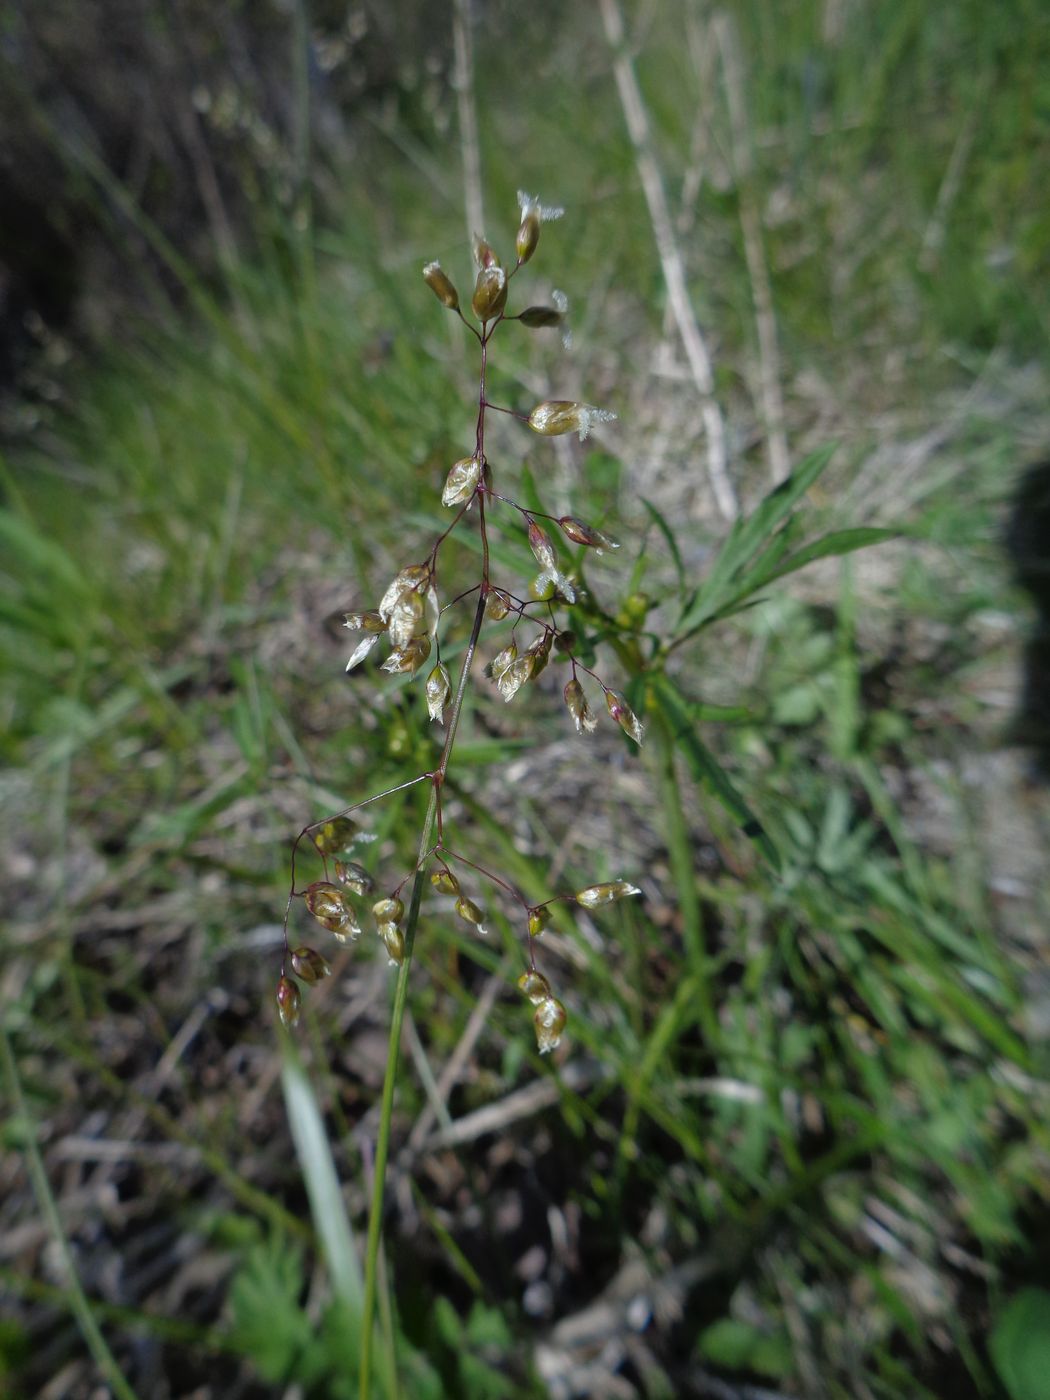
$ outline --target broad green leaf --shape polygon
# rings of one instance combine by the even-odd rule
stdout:
[[[689,712],[688,703],[671,680],[664,675],[657,675],[651,682],[654,703],[661,709],[671,728],[675,741],[681,748],[694,779],[703,785],[723,806],[744,834],[756,844],[772,867],[779,872],[781,868],[779,852],[759,820],[751,810],[723,767],[699,738]]]
[[[989,1339],[989,1350],[993,1362],[1011,1400],[1050,1400],[1050,1291],[1029,1286],[1011,1298],[999,1316]]]

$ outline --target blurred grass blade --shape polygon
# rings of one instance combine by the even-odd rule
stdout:
[[[877,527],[858,527],[829,533],[792,554],[782,563],[763,575],[753,588],[786,576],[819,559],[846,555],[861,549],[897,538],[900,534],[896,530]]]
[[[674,533],[663,515],[649,500],[643,497],[641,501],[653,522],[665,540],[675,568],[677,579],[679,597],[683,599],[686,589],[686,574],[683,560]]]
[[[314,1092],[291,1038],[282,1036],[282,1084],[291,1131],[308,1196],[317,1234],[336,1294],[356,1315],[360,1314],[363,1301],[363,1286],[360,1265],[324,1123]]]
[[[735,522],[708,577],[685,607],[675,630],[677,638],[696,630],[715,616],[728,598],[738,595],[743,572],[766,540],[772,537],[797,504],[826,468],[835,450],[834,446],[829,446],[806,457],[788,478],[767,495],[751,515]]]
[[[719,801],[741,830],[762,852],[765,858],[778,873],[781,869],[781,858],[775,845],[722,766],[698,736],[690,716],[689,705],[672,681],[664,675],[656,675],[651,682],[652,699],[669,723],[675,741],[682,750],[694,779],[701,784]]]
[[[41,580],[45,580],[78,595],[87,591],[87,583],[79,567],[67,550],[41,532],[32,520],[0,509],[0,552],[12,563],[16,562],[23,581],[27,570]]]

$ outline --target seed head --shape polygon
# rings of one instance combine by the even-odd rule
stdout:
[[[281,976],[278,981],[276,991],[277,1006],[281,1022],[288,1027],[292,1027],[296,1025],[299,1019],[301,1007],[301,993],[296,983],[286,976]]]
[[[419,590],[408,589],[400,596],[391,610],[388,628],[391,646],[396,649],[404,648],[415,637],[426,631],[424,598]]]
[[[370,874],[360,865],[351,861],[336,860],[334,867],[335,874],[338,881],[359,896],[365,896],[371,892],[374,883]]]
[[[545,629],[530,645],[526,650],[525,657],[532,657],[533,663],[530,679],[535,679],[545,668],[548,663],[553,644],[553,634],[551,630]]]
[[[618,880],[594,885],[576,893],[575,898],[578,904],[589,909],[597,908],[626,897],[641,894],[640,889],[622,880]]]
[[[425,690],[429,719],[433,721],[443,722],[444,711],[451,698],[451,686],[449,674],[443,663],[438,663],[429,674],[425,686]]]
[[[528,525],[528,540],[531,549],[542,570],[552,572],[556,571],[556,559],[552,542],[549,535],[538,525],[536,521],[530,518]]]
[[[379,935],[387,950],[391,965],[402,965],[404,961],[405,949],[405,943],[404,936],[400,928],[395,923],[381,923],[378,928]]]
[[[537,1005],[533,1020],[536,1032],[539,1054],[551,1053],[560,1044],[561,1036],[567,1021],[567,1013],[562,1003],[553,997],[547,997]]]
[[[563,516],[558,522],[566,536],[575,543],[593,548],[598,556],[606,549],[616,550],[620,547],[619,543],[597,530],[569,516]]]
[[[487,930],[484,921],[485,916],[483,910],[475,903],[465,896],[460,895],[455,904],[455,911],[464,921],[475,926],[479,934],[485,934]]]
[[[476,267],[480,270],[501,267],[501,262],[496,252],[481,235],[474,233],[472,241],[472,253]]]
[[[311,833],[311,838],[321,857],[342,856],[348,853],[360,836],[358,824],[348,817],[337,817],[323,823]]]
[[[396,897],[382,899],[374,903],[372,907],[372,913],[379,925],[400,923],[404,915],[404,906],[402,901]]]
[[[578,733],[592,733],[596,727],[597,721],[590,710],[583,687],[577,678],[573,677],[566,685],[563,692],[565,702]]]
[[[551,996],[550,984],[544,976],[535,969],[529,969],[520,976],[517,983],[519,989],[526,998],[534,1005],[538,1005]]]
[[[379,640],[379,636],[374,634],[367,634],[358,644],[350,656],[345,668],[347,672],[351,671],[367,657]]]
[[[544,569],[530,582],[529,595],[537,601],[545,601],[556,598],[570,605],[575,603],[577,599],[576,588],[569,578],[556,569]]]
[[[459,306],[459,298],[458,293],[454,285],[442,269],[439,262],[434,261],[424,265],[423,270],[424,279],[444,306],[449,309],[455,311]]]
[[[373,634],[381,635],[387,625],[377,611],[355,611],[345,613],[342,625],[350,631],[363,630]]]
[[[463,503],[473,496],[482,474],[482,459],[476,455],[471,457],[458,460],[450,470],[442,492],[442,504],[447,507]]]
[[[490,620],[497,621],[503,620],[511,610],[512,602],[508,594],[499,589],[492,589],[487,596],[485,609],[486,615]]]
[[[358,935],[360,930],[353,908],[344,894],[337,886],[326,882],[316,882],[306,889],[304,898],[309,911],[318,922],[342,941]]]
[[[391,674],[409,673],[414,674],[428,658],[431,650],[431,643],[429,635],[411,637],[405,646],[394,650],[383,663],[380,669]]]
[[[448,868],[436,871],[431,874],[431,882],[435,889],[441,893],[450,894],[459,894],[460,888],[458,879]]]
[[[532,676],[535,665],[535,657],[528,652],[510,662],[498,675],[493,674],[497,687],[505,702],[509,702],[517,692]]]
[[[607,708],[611,716],[634,742],[640,745],[642,741],[644,731],[641,722],[627,703],[623,696],[611,690],[607,690],[605,694]]]
[[[550,922],[550,912],[546,906],[530,908],[528,912],[528,933],[534,937],[541,935]]]
[[[485,668],[485,673],[488,678],[498,681],[502,674],[518,656],[518,650],[516,644],[513,640],[501,650]]]
[[[314,984],[328,977],[331,973],[331,967],[325,958],[312,948],[301,946],[292,952],[291,959],[293,969],[298,977],[307,984]]]
[[[498,316],[505,307],[507,296],[507,280],[505,270],[498,265],[482,266],[478,274],[472,299],[472,308],[478,320],[484,322]]]
[[[521,216],[521,220],[516,239],[516,251],[519,262],[524,263],[531,258],[538,244],[542,220],[552,221],[562,217],[564,210],[558,207],[542,206],[536,198],[519,190],[518,199]]]
[[[557,590],[554,574],[550,571],[544,570],[535,576],[530,582],[528,591],[530,598],[536,601],[548,601],[554,598]]]
[[[562,316],[555,308],[541,305],[535,305],[527,308],[518,315],[517,319],[528,328],[544,328],[556,326],[561,322]]]
[[[574,401],[543,401],[531,411],[528,422],[535,432],[544,435],[558,435],[576,431],[581,441],[585,440],[595,424],[615,420],[616,413]]]
[[[379,616],[385,625],[389,626],[395,608],[405,595],[412,593],[426,593],[430,585],[431,577],[430,569],[424,564],[415,564],[400,570],[388,586],[379,605]]]

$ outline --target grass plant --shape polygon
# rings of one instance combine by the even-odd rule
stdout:
[[[135,1393],[359,1393],[367,1346],[375,1393],[540,1397],[557,1374],[589,1393],[875,1396],[1020,1396],[1047,1221],[1047,1064],[1039,1029],[1047,904],[1040,880],[1046,801],[1003,740],[1023,606],[998,547],[1007,492],[1047,438],[1043,183],[1047,25],[1030,7],[812,5],[777,16],[753,4],[733,12],[746,122],[733,126],[714,14],[686,3],[623,14],[625,49],[611,54],[599,16],[517,16],[513,40],[474,34],[479,164],[489,209],[511,208],[517,183],[564,201],[573,220],[544,229],[544,249],[574,301],[572,360],[550,335],[500,337],[490,394],[507,406],[592,396],[620,413],[614,436],[554,448],[502,414],[485,443],[524,509],[598,522],[623,541],[610,566],[575,562],[588,586],[572,630],[601,652],[647,735],[639,755],[611,724],[595,732],[593,768],[564,719],[552,660],[525,718],[481,685],[460,727],[442,798],[475,858],[534,904],[627,874],[643,896],[545,930],[541,950],[570,1017],[564,1046],[540,1060],[509,984],[520,968],[521,934],[496,910],[487,940],[450,918],[421,924],[402,1034],[392,1041],[386,960],[338,951],[295,1040],[269,1021],[287,833],[441,764],[413,686],[347,677],[340,615],[448,525],[436,496],[473,415],[468,331],[429,300],[418,266],[461,245],[458,153],[419,90],[405,89],[403,121],[375,109],[342,215],[302,232],[308,266],[275,207],[219,295],[200,281],[188,312],[103,354],[2,460],[0,631],[5,881],[3,1023],[11,1054],[3,1144],[1,1384],[17,1397],[122,1374]],[[693,312],[710,352],[740,512],[731,526],[712,508],[698,407],[612,66],[631,62]],[[430,785],[421,781],[368,808],[373,869],[415,871]],[[772,305],[789,478],[771,490],[768,378],[757,308]],[[489,541],[497,580],[526,576],[529,542],[512,530]],[[480,536],[460,530],[446,543],[449,577],[479,578]],[[604,1370],[578,1339],[601,1307]],[[379,1321],[362,1331],[369,1257]],[[463,665],[467,627],[449,635],[446,661]],[[72,1272],[45,1272],[50,1237]],[[395,1097],[386,1074],[405,1035]],[[764,253],[768,299],[752,286]]]

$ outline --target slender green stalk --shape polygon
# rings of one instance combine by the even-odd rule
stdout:
[[[652,727],[658,753],[661,801],[668,852],[682,919],[683,935],[695,990],[697,1014],[709,1046],[713,1049],[717,1044],[718,1026],[709,979],[709,961],[704,942],[702,914],[697,888],[690,834],[683,810],[675,763],[675,747],[672,734],[662,712],[657,709]]]
[[[407,1002],[409,979],[424,882],[426,862],[431,849],[431,838],[439,803],[439,795],[454,742],[485,611],[487,592],[482,588],[449,719],[448,730],[438,769],[434,773],[431,794],[422,828],[417,865],[405,930],[404,956],[395,989],[374,1165],[374,1175],[367,1244],[364,1303],[361,1326],[359,1394],[362,1400],[371,1400],[372,1343],[385,1182],[401,1036]],[[396,1389],[396,1372],[392,1382]]]
[[[23,1093],[16,1060],[5,1030],[0,1024],[0,1054],[11,1102],[23,1129],[26,1160],[37,1202],[59,1250],[68,1286],[68,1301],[86,1344],[102,1375],[118,1400],[137,1400],[136,1393],[123,1374],[102,1333],[80,1282],[56,1201],[53,1195],[36,1139],[35,1131]]]

